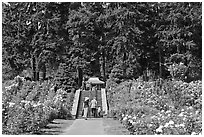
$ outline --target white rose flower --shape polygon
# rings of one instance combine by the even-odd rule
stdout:
[[[131,114],[130,116],[129,114],[128,118],[132,118]]]
[[[191,135],[197,135],[197,133],[196,132],[192,132]]]
[[[171,120],[170,119],[169,124],[174,124],[174,121]]]
[[[37,107],[38,105],[37,104],[33,104],[33,107]]]
[[[7,90],[10,90],[11,88],[11,86],[9,86],[4,88]]]
[[[27,103],[27,101],[25,100],[21,100],[22,103]]]
[[[44,105],[42,103],[38,102],[37,105],[37,106]]]
[[[162,130],[163,126],[161,125],[160,124],[159,128],[156,129],[156,132],[162,132]]]
[[[151,118],[154,119],[152,118],[156,118],[156,116],[154,114]]]
[[[176,124],[175,127],[179,127],[180,126]]]
[[[171,111],[169,110],[167,111],[165,112],[167,113],[171,113]]]
[[[132,122],[132,125],[136,125],[136,122]]]
[[[136,119],[135,120],[137,119],[135,115],[132,119]]]
[[[187,108],[189,109],[193,109],[193,107],[191,106],[189,107]]]
[[[151,125],[153,124],[149,124],[149,127],[153,126]]]
[[[182,112],[177,116],[182,117],[183,116],[183,112]]]
[[[127,117],[125,117],[124,116],[123,121],[127,120]]]
[[[178,125],[181,127],[185,127],[185,125],[183,124]]]
[[[166,127],[170,126],[169,125],[169,123],[167,123],[163,126]]]
[[[9,107],[11,107],[15,105],[15,103],[11,102],[9,102]]]
[[[132,125],[133,121],[132,118],[131,120],[130,118],[129,121]]]

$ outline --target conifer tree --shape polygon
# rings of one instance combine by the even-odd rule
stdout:
[[[58,89],[61,88],[67,91],[67,92],[71,92],[72,90],[72,88],[76,88],[77,85],[76,80],[76,72],[74,70],[74,68],[73,68],[71,63],[69,62],[65,62],[67,63],[60,63],[57,73],[55,77],[55,83]]]

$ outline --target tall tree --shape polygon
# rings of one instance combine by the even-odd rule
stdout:
[[[33,79],[38,79],[39,71],[46,73],[47,69],[52,68],[57,69],[60,62],[71,61],[74,68],[82,67],[85,75],[94,76],[102,76],[105,82],[114,66],[121,66],[123,72],[123,76],[127,78],[135,78],[150,70],[155,72],[162,77],[165,75],[163,71],[165,62],[174,54],[183,55],[186,57],[185,65],[189,66],[193,62],[190,58],[191,56],[195,60],[201,60],[202,50],[202,20],[201,3],[183,2],[176,3],[168,2],[157,3],[155,2],[120,3],[96,2],[85,2],[81,3],[77,2],[66,3],[62,2],[48,3],[17,3],[3,4],[3,19],[2,23],[3,31],[3,64],[9,64],[10,70],[16,70],[15,75],[25,68],[32,67],[35,78]]]
[[[58,14],[57,7],[56,3],[11,3],[3,9],[4,10],[3,31],[3,38],[4,40],[3,47],[7,53],[10,64],[22,64],[20,71],[25,68],[30,67],[33,69],[33,79],[38,81],[39,76],[39,72],[45,62],[50,63],[50,61],[55,62],[55,60],[59,54],[62,54],[63,48],[66,44],[64,38],[59,35],[61,22],[60,14]],[[22,60],[16,60],[20,58]],[[52,8],[49,7],[52,6]]]

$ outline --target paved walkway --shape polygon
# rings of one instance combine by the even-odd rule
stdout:
[[[81,119],[76,119],[72,125],[66,129],[64,130],[62,135],[104,135],[104,131],[103,122],[102,118],[92,118],[87,120]]]

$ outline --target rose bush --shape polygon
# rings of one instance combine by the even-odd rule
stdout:
[[[181,81],[172,81],[168,80],[163,82],[162,86],[158,86],[156,81],[151,82],[147,82],[139,80],[134,81],[127,81],[120,84],[107,93],[108,97],[110,115],[116,119],[120,120],[124,125],[131,133],[131,134],[140,135],[146,134],[147,135],[161,134],[164,135],[182,135],[201,134],[202,132],[202,82],[200,81],[196,81],[188,83]],[[130,84],[132,85],[131,90],[130,90]]]
[[[2,99],[2,122],[3,120],[2,129],[2,134],[23,134],[28,133],[35,134],[39,132],[41,128],[47,125],[48,123],[57,118],[63,118],[67,119],[71,118],[70,110],[72,105],[73,97],[73,93],[68,93],[60,88],[57,92],[54,91],[53,86],[53,82],[49,81],[43,82],[44,83],[36,82],[24,81],[19,77],[14,79],[9,85],[3,86]]]

